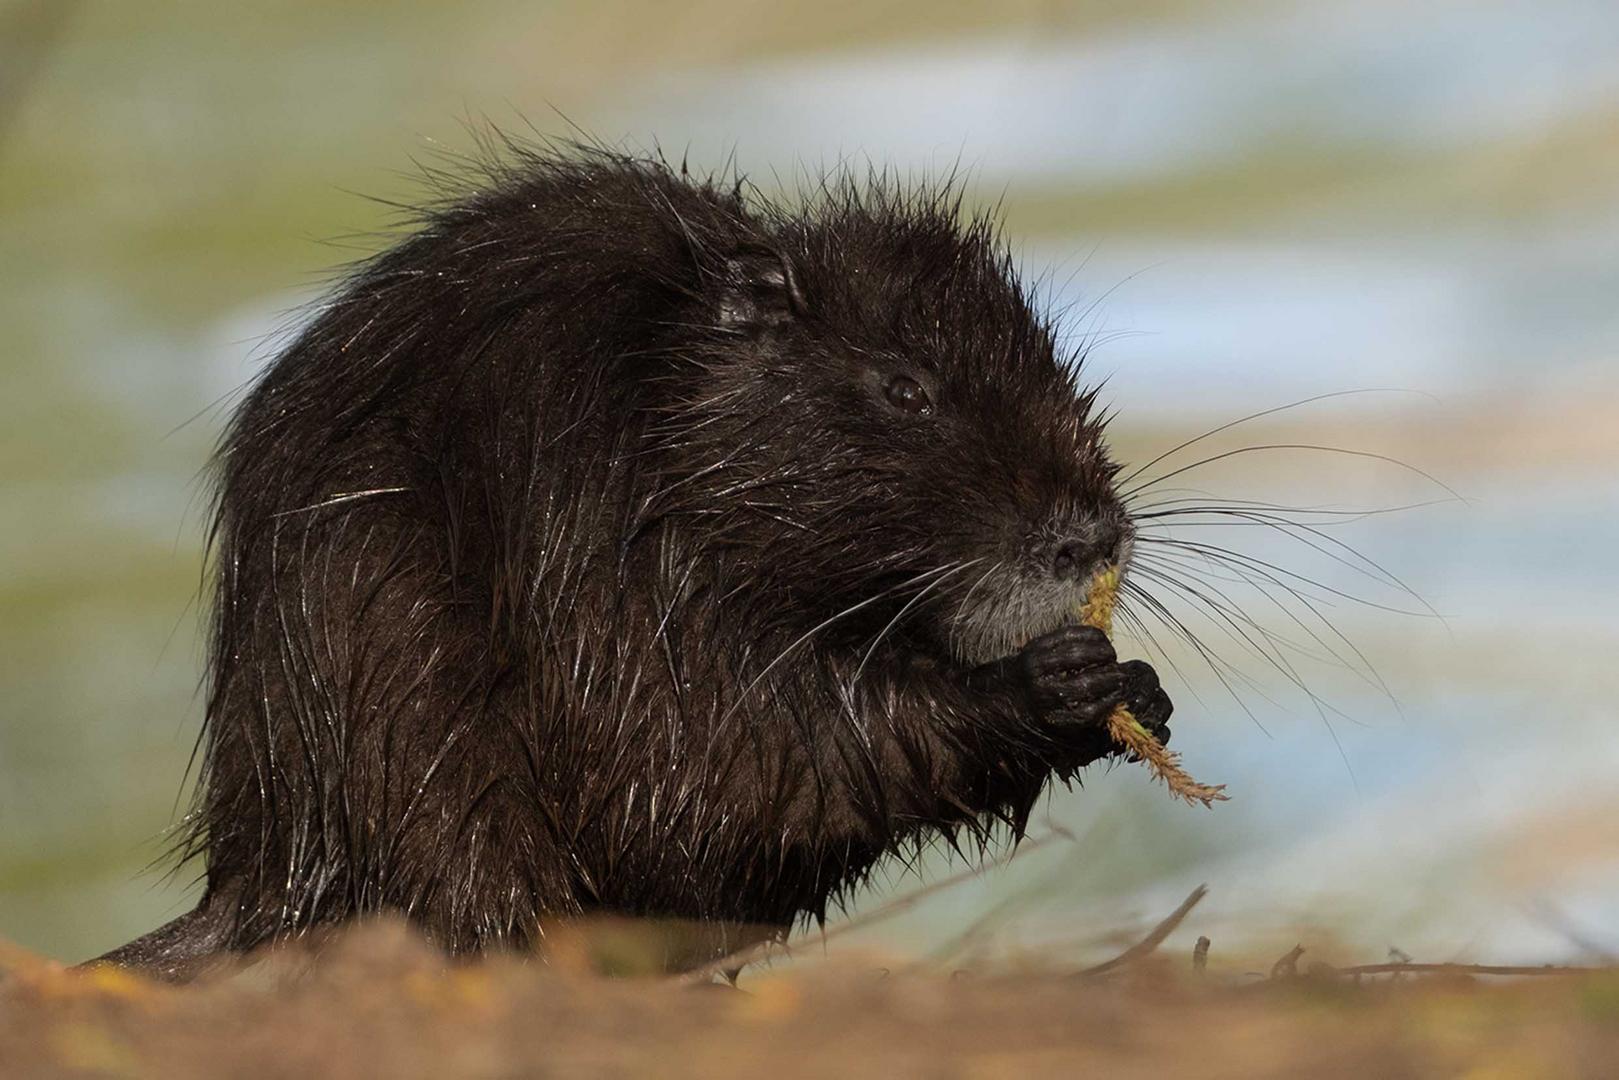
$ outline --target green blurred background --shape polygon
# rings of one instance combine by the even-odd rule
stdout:
[[[1245,452],[1162,485],[1341,511],[1443,502],[1398,513],[1310,518],[1396,574],[1437,611],[1297,538],[1213,524],[1197,535],[1285,565],[1390,690],[1297,632],[1301,607],[1236,581],[1222,585],[1274,633],[1309,693],[1173,587],[1163,599],[1238,670],[1236,692],[1164,632],[1129,647],[1160,660],[1179,704],[1175,740],[1201,778],[1230,782],[1236,800],[1209,813],[1174,806],[1135,769],[1116,769],[1052,799],[1048,816],[1076,837],[940,896],[867,943],[909,954],[1048,955],[1170,906],[1197,880],[1214,887],[1198,926],[1221,945],[1303,939],[1375,960],[1390,943],[1427,958],[1552,959],[1619,948],[1619,724],[1614,724],[1619,518],[1619,8],[1609,0],[1354,2],[690,3],[143,3],[0,0],[0,936],[72,960],[112,946],[185,909],[194,875],[149,869],[185,803],[182,784],[199,722],[197,614],[207,455],[235,393],[274,350],[269,335],[392,218],[377,201],[418,195],[411,159],[470,145],[469,121],[543,135],[589,134],[717,167],[733,155],[767,191],[836,162],[872,160],[918,176],[963,166],[976,200],[1001,204],[1022,265],[1046,286],[1118,410],[1119,450],[1135,462],[1236,417],[1318,394],[1379,389],[1290,409],[1221,434],[1195,450],[1312,442],[1394,457],[1440,477],[1466,500],[1376,458],[1287,451]],[[907,883],[897,876],[858,902],[873,905]],[[1189,449],[1153,473],[1197,460]]]

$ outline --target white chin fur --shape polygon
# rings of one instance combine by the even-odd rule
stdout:
[[[949,648],[958,661],[970,667],[1000,659],[1021,650],[1028,642],[1075,621],[1088,593],[1088,583],[1065,583],[1049,579],[1032,580],[1012,567],[1000,566],[988,572],[965,593],[948,626]]]

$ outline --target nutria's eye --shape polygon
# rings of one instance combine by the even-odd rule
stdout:
[[[932,412],[932,404],[925,390],[915,379],[901,375],[891,379],[885,389],[885,395],[890,404],[901,411],[918,415],[926,415]]]

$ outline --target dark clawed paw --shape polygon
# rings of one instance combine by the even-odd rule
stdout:
[[[1150,664],[1140,660],[1131,660],[1117,666],[1125,678],[1126,688],[1121,700],[1142,726],[1162,744],[1168,744],[1171,732],[1167,722],[1173,711],[1173,703],[1162,688],[1157,674]]]
[[[1082,626],[1067,626],[1029,642],[1018,658],[1033,706],[1040,713],[1057,713],[1074,722],[1093,723],[1104,719],[1115,703],[1122,699],[1126,684],[1112,645],[1101,631]]]
[[[1087,761],[1118,751],[1106,733],[1107,718],[1122,705],[1161,743],[1167,743],[1171,734],[1167,722],[1174,708],[1151,665],[1138,659],[1120,663],[1109,639],[1098,629],[1075,625],[1062,627],[1030,642],[1021,652],[994,666],[993,670],[1013,676],[1021,684],[1034,713],[1065,735],[1059,736]]]

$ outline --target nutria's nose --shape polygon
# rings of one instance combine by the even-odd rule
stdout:
[[[1074,581],[1086,579],[1107,563],[1117,560],[1122,534],[1118,526],[1108,523],[1100,523],[1091,527],[1084,538],[1069,539],[1058,546],[1053,558],[1052,572],[1059,581]]]
[[[1079,542],[1071,542],[1061,545],[1056,553],[1053,564],[1053,575],[1060,581],[1077,580],[1095,560],[1090,551],[1089,545]]]

